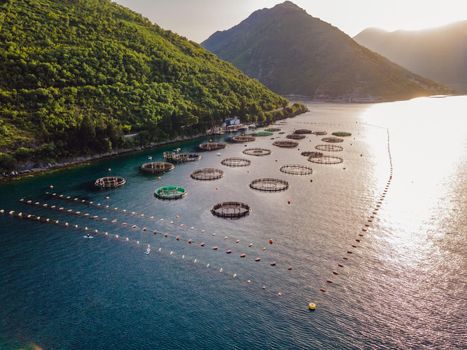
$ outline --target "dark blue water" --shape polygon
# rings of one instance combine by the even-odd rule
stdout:
[[[467,186],[465,106],[467,99],[461,98],[427,99],[375,105],[309,104],[310,111],[279,126],[288,133],[298,128],[353,132],[343,143],[342,165],[321,165],[308,162],[299,152],[314,149],[322,137],[309,135],[296,150],[273,147],[271,138],[259,138],[249,146],[270,148],[274,153],[265,157],[249,157],[240,153],[246,146],[232,143],[218,156],[216,152],[204,153],[200,162],[179,165],[161,178],[140,175],[138,168],[149,156],[162,160],[162,152],[178,145],[122,157],[1,186],[0,208],[38,215],[99,230],[94,239],[84,239],[82,231],[0,215],[0,348],[87,349],[367,349],[422,348],[459,349],[466,345],[466,216]],[[230,200],[247,202],[252,208],[250,216],[231,222],[212,216],[210,209],[215,203]],[[251,190],[248,183],[259,177],[274,177],[287,180],[291,186],[283,193],[264,193]],[[128,179],[124,188],[105,192],[95,191],[91,185],[95,178],[106,175],[110,172]],[[153,191],[161,185],[182,185],[189,193],[184,199],[172,202],[156,200]],[[108,223],[18,202],[24,198],[106,218]],[[217,181],[201,182],[190,179],[190,172],[207,166],[223,169],[224,177]],[[56,192],[119,208],[112,211],[45,195],[51,184]],[[291,176],[278,171],[283,164],[307,164],[315,170],[311,176]],[[219,164],[227,156],[243,156],[253,161],[250,167],[232,169]],[[385,199],[381,197],[391,172],[388,148],[388,129],[394,174]],[[179,145],[185,150],[193,151],[198,141]],[[120,209],[145,213],[145,217],[123,214]],[[319,305],[315,312],[307,311],[309,301]],[[124,228],[121,222],[137,225],[139,229]],[[167,233],[168,237],[152,234],[153,229]],[[383,202],[373,216],[378,201]],[[150,243],[151,254],[144,253]]]

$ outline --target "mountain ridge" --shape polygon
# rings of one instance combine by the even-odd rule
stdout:
[[[377,28],[367,28],[353,38],[360,44],[386,57],[392,61],[410,70],[446,85],[461,92],[467,92],[467,20],[442,26],[420,30],[405,30],[387,31]]]
[[[269,9],[263,9],[256,11],[237,25],[225,31],[219,31],[203,42],[202,46],[235,65],[249,75],[257,79],[273,90],[283,95],[304,95],[320,99],[395,100],[448,92],[443,86],[407,71],[379,55],[359,45],[349,36],[330,24],[312,16],[292,2],[286,2]]]

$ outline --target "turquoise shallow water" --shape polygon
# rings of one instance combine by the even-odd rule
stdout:
[[[83,239],[83,232],[0,215],[0,349],[12,349],[36,345],[45,349],[285,349],[425,348],[460,349],[466,342],[466,231],[467,177],[466,154],[467,128],[463,112],[467,106],[467,97],[426,99],[374,105],[309,104],[310,111],[279,126],[286,132],[299,128],[333,131],[344,130],[354,134],[342,143],[344,163],[335,166],[309,163],[299,152],[314,149],[322,137],[310,135],[295,150],[273,147],[271,138],[259,138],[250,146],[270,148],[274,153],[265,157],[250,157],[242,155],[243,144],[229,144],[224,151],[204,153],[200,162],[180,165],[159,179],[141,175],[137,167],[150,156],[160,160],[165,149],[153,150],[1,186],[0,208],[49,217],[119,235],[119,239],[99,234],[93,239]],[[229,200],[245,201],[253,208],[249,217],[230,222],[210,215],[210,208],[216,203]],[[156,217],[152,220],[45,196],[50,184],[55,185],[52,191]],[[289,181],[289,190],[278,193],[263,193],[250,190],[249,183],[258,177],[276,177]],[[152,194],[159,185],[183,185],[189,193],[183,200],[169,202],[157,200]],[[92,190],[93,180],[109,172],[127,178],[124,188],[103,192]],[[107,223],[18,202],[22,197],[109,219]],[[219,181],[199,182],[189,178],[193,169],[212,167],[224,169],[224,177]],[[279,167],[293,162],[313,167],[312,176],[294,176],[281,173]],[[250,167],[232,169],[219,164],[227,156],[244,156],[253,161]],[[394,177],[379,210],[373,215],[391,173],[386,139],[389,131]],[[123,221],[149,230],[128,229],[120,225]],[[307,311],[309,301],[319,304],[316,313]],[[199,141],[179,145],[191,152]],[[169,234],[167,238],[149,233],[154,229]],[[146,244],[151,244],[151,254],[145,255]],[[376,216],[372,223],[367,223],[370,215]],[[119,224],[108,223],[115,218]]]

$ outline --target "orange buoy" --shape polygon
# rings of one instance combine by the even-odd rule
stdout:
[[[271,244],[273,244],[273,240],[271,239],[269,239],[269,244],[273,245]]]

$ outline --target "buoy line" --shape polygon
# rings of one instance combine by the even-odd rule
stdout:
[[[210,245],[201,241],[199,242],[191,238],[182,237],[178,235],[171,233],[159,231],[158,229],[150,229],[126,222],[121,222],[117,219],[111,219],[104,217],[100,217],[97,215],[92,215],[86,212],[81,212],[81,211],[49,204],[22,198],[20,202],[27,205],[34,206],[44,209],[53,210],[66,215],[71,215],[84,218],[95,221],[98,221],[105,224],[110,224],[117,225],[126,229],[132,232],[139,231],[144,232],[151,232],[156,236],[160,236],[167,238],[175,239],[177,241],[186,243],[193,247],[205,248],[209,248],[217,252],[221,252],[223,251],[228,255],[232,254],[234,248],[225,246],[221,248],[216,245]],[[256,257],[253,261],[260,262],[262,258],[256,254],[251,254]],[[247,254],[242,252],[238,252],[238,256],[241,258],[245,258]],[[277,266],[277,261],[271,261],[268,265],[273,267]],[[289,266],[288,268],[289,272],[291,269]]]
[[[143,219],[149,221],[156,222],[160,224],[168,227],[173,228],[178,225],[179,229],[194,230],[206,234],[211,234],[211,236],[217,236],[217,233],[213,232],[209,232],[205,229],[201,229],[179,222],[176,223],[174,219],[165,218],[153,216],[145,213],[133,211],[121,208],[111,206],[107,204],[102,204],[98,202],[90,201],[76,197],[68,196],[61,194],[45,192],[45,194],[57,199],[67,201],[74,203],[87,205],[92,206],[99,209],[114,212],[118,212],[128,216],[138,217],[139,219]],[[232,240],[239,244],[245,245],[244,241],[232,235],[228,235],[226,240]],[[253,241],[249,241],[248,244],[249,248],[256,246],[261,246]],[[267,245],[263,245],[263,247],[267,247]]]
[[[24,212],[17,212],[13,210],[9,211],[0,208],[0,215],[7,215],[14,218],[31,221],[37,223],[50,224],[64,228],[70,229],[91,235],[93,235],[87,238],[98,236],[110,239],[115,239],[121,242],[133,244],[144,249],[146,255],[150,255],[154,251],[168,257],[178,257],[186,261],[211,270],[224,274],[224,275],[236,280],[245,285],[256,285],[252,277],[245,279],[240,278],[237,273],[226,272],[222,266],[217,266],[204,262],[198,258],[188,256],[184,254],[178,256],[172,249],[167,254],[168,249],[160,247],[152,249],[150,243],[144,242],[125,236],[106,231],[102,231],[85,226],[70,223],[66,221],[62,221],[58,219],[35,215]],[[283,294],[282,290],[272,292],[273,295],[282,296]],[[262,284],[261,290],[267,290],[266,286]]]
[[[381,194],[378,199],[377,199],[371,214],[368,218],[366,222],[361,229],[361,231],[355,239],[351,246],[352,249],[358,248],[361,242],[365,235],[371,228],[371,224],[375,218],[379,211],[382,205],[391,184],[393,177],[393,164],[390,143],[390,135],[389,130],[390,129],[386,128],[387,138],[387,146],[389,165],[389,176],[386,184]],[[347,250],[347,256],[343,256],[342,259],[348,261],[348,255],[353,254],[353,250]],[[344,264],[338,262],[337,267],[340,268],[344,268]],[[333,284],[332,278],[325,281],[328,284]],[[332,273],[335,276],[339,275],[338,271],[333,270]],[[319,290],[324,293],[328,290],[323,287]]]

